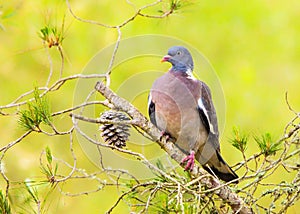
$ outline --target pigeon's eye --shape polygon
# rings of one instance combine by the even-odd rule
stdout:
[[[177,55],[181,55],[181,51],[177,51],[176,55],[177,53]]]

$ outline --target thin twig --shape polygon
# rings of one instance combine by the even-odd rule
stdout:
[[[49,49],[45,42],[46,41],[43,41],[43,45],[46,52],[46,54],[48,59],[49,65],[49,73],[45,86],[47,88],[49,86],[51,78],[52,78],[53,72],[53,62],[51,56],[49,52]]]
[[[99,118],[95,119],[93,118],[89,118],[84,116],[78,115],[71,113],[70,116],[76,119],[87,122],[91,123],[104,124],[115,124],[119,125],[120,124],[133,125],[137,125],[137,122],[134,120],[111,120]]]
[[[112,69],[115,59],[119,46],[121,39],[122,34],[120,28],[121,27],[117,27],[118,36],[113,52],[108,68],[106,74],[106,86],[108,86],[109,87],[111,82],[110,77],[112,70]]]
[[[152,124],[131,104],[126,100],[118,96],[108,88],[101,82],[97,82],[95,89],[99,92],[111,102],[116,108],[121,110],[125,112],[139,123],[138,125],[142,130],[146,132],[154,139],[156,139],[156,141],[173,159],[179,163],[181,163],[181,161],[185,156],[172,142],[168,142],[164,140],[161,140],[161,132]],[[217,189],[214,193],[218,195],[222,199],[227,202],[234,212],[240,209],[240,213],[253,213],[250,209],[246,207],[243,201],[236,193],[232,192],[228,186],[226,186]],[[216,179],[210,176],[209,178],[203,178],[200,182],[207,186],[209,188],[216,188],[220,186],[220,182]],[[201,167],[195,166],[191,173],[192,176],[197,177],[207,174]]]

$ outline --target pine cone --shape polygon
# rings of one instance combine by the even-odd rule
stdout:
[[[130,135],[129,131],[130,125],[122,124],[102,124],[100,127],[101,135],[105,142],[106,142],[110,145],[113,145],[117,147],[121,148],[126,146],[126,142],[128,138]],[[130,120],[130,119],[125,113],[112,110],[109,110],[104,112],[100,115],[100,119],[110,120],[114,121],[119,121]]]

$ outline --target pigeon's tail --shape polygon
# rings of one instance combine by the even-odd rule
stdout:
[[[238,178],[237,174],[231,169],[221,156],[218,150],[216,152],[210,159],[203,167],[204,169],[210,173],[210,174],[215,175],[220,179],[226,182],[228,182],[234,180]],[[233,183],[238,183],[238,181],[237,181]]]

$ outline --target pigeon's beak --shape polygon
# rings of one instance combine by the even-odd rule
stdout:
[[[169,55],[165,55],[161,60],[161,62],[165,62],[170,60],[169,59],[172,57]]]

